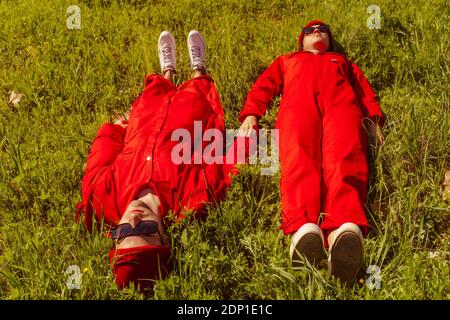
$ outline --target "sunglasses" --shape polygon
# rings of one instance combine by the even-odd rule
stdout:
[[[327,25],[320,25],[317,27],[308,27],[303,29],[304,34],[307,35],[311,34],[316,30],[314,29],[319,29],[319,31],[323,33],[328,32],[330,32],[330,27]]]
[[[111,230],[111,238],[114,240],[118,239],[119,240],[130,236],[141,235],[151,235],[157,233],[159,234],[158,224],[154,221],[144,220],[139,222],[135,228],[132,228],[131,224],[127,223],[120,224]]]

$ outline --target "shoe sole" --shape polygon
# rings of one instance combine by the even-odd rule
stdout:
[[[318,266],[322,260],[324,256],[323,242],[319,234],[313,233],[308,233],[303,236],[297,243],[291,257],[292,263],[292,267],[299,267],[304,265],[303,258],[299,255],[303,255],[308,261],[312,265]]]
[[[363,245],[359,236],[353,232],[348,231],[342,233],[334,242],[332,249],[330,253],[330,258],[328,262],[328,270],[330,274],[340,279],[347,284],[348,284],[355,280],[358,273],[361,268],[363,259]]]

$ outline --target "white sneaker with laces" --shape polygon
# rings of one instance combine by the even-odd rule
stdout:
[[[158,51],[162,73],[164,74],[167,70],[171,70],[176,73],[176,45],[175,40],[172,34],[168,31],[163,31],[160,35],[158,42]]]
[[[301,256],[302,255],[307,259],[310,264],[315,265],[319,265],[324,256],[324,244],[323,234],[320,228],[317,224],[311,223],[306,223],[292,236],[290,250],[290,255],[293,268],[294,267],[298,267],[304,265],[304,262]]]
[[[352,223],[344,223],[337,229],[330,234],[328,238],[329,242],[329,246],[328,269],[329,273],[340,279],[345,283],[349,283],[355,280],[358,273],[362,265],[364,252],[364,245],[362,232],[356,224]]]
[[[195,30],[191,30],[188,36],[188,45],[190,60],[191,70],[206,70],[206,44],[201,34]]]

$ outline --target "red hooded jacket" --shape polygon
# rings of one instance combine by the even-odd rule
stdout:
[[[292,53],[284,54],[275,59],[254,85],[249,93],[245,104],[239,116],[241,123],[249,115],[254,115],[260,118],[265,114],[267,106],[275,96],[282,95],[280,110],[282,105],[301,104],[301,92],[306,89],[300,85],[301,81],[310,82],[308,89],[316,89],[320,87],[334,87],[333,90],[327,90],[325,99],[330,103],[354,99],[363,116],[379,121],[380,126],[384,125],[385,118],[378,103],[374,92],[360,68],[341,54],[334,52],[328,52],[316,55],[305,51],[299,51]],[[317,76],[322,73],[333,74],[333,78]],[[317,80],[315,84],[316,88],[313,88],[313,80]]]
[[[87,228],[91,230],[93,216],[99,223],[103,217],[106,224],[112,226],[117,224],[129,203],[133,200],[142,188],[148,186],[158,195],[161,203],[160,211],[164,217],[170,210],[181,215],[186,210],[202,212],[207,204],[222,199],[231,183],[231,176],[239,172],[233,164],[208,163],[207,157],[202,158],[202,153],[207,145],[212,146],[210,142],[202,141],[202,135],[209,129],[216,129],[224,134],[224,112],[213,80],[206,75],[192,79],[177,87],[171,82],[158,75],[151,75],[145,78],[145,88],[142,94],[133,104],[127,129],[115,124],[104,124],[98,131],[88,156],[86,169],[82,182],[82,202],[77,205],[78,211],[77,215],[83,211]],[[187,143],[192,152],[190,164],[175,164],[171,157],[172,150],[180,141],[172,141],[172,132],[177,129],[187,130],[193,139]],[[239,143],[249,143],[247,138],[243,141],[236,140],[229,152],[236,152]],[[193,148],[199,143],[201,148]]]

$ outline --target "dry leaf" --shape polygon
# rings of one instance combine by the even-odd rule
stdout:
[[[442,198],[445,202],[446,201],[450,200],[450,170],[445,171],[444,180],[442,184]]]
[[[429,259],[433,259],[437,258],[441,256],[440,252],[436,251],[429,251],[428,253],[428,257]]]
[[[24,94],[17,93],[11,90],[8,102],[10,104],[17,105],[20,101],[23,95]]]

